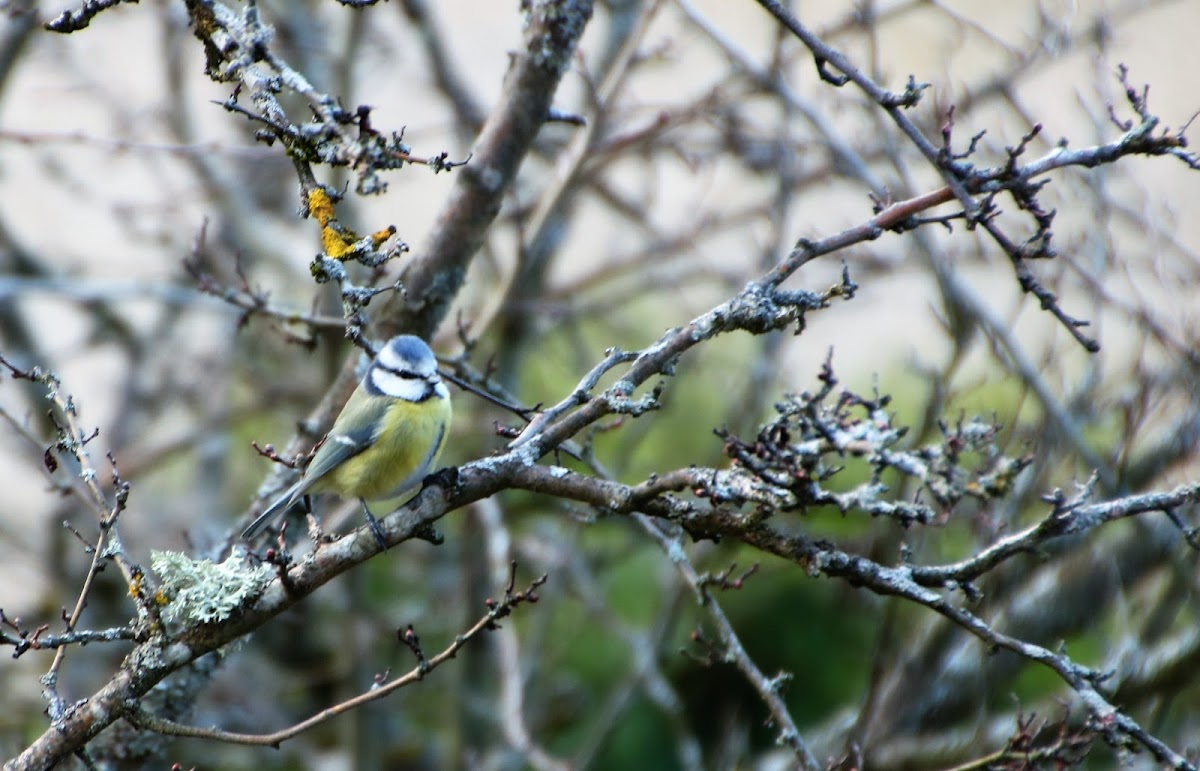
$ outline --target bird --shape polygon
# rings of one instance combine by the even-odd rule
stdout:
[[[452,412],[448,389],[441,379],[434,354],[424,340],[412,335],[399,335],[389,340],[377,353],[300,479],[281,495],[242,532],[242,539],[249,540],[307,495],[326,492],[360,501],[372,532],[382,551],[386,546],[383,534],[365,502],[398,497],[416,489],[435,467],[446,440]]]

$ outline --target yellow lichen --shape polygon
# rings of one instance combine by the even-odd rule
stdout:
[[[345,260],[354,256],[354,245],[358,240],[358,236],[335,221],[322,227],[321,234],[322,247],[326,255],[334,259]]]
[[[343,261],[355,257],[360,238],[356,232],[340,223],[337,219],[334,203],[329,194],[323,189],[318,187],[309,192],[307,200],[309,215],[321,224],[321,240],[323,251],[328,257]],[[390,224],[388,227],[370,234],[370,240],[373,248],[378,248],[396,233],[396,227]]]
[[[338,222],[333,201],[325,190],[317,187],[308,194],[308,204],[309,214],[321,224],[321,241],[323,250],[328,257],[339,260],[345,260],[354,256],[354,245],[359,239],[358,235]]]
[[[144,577],[144,574],[140,572],[134,572],[131,577],[128,587],[129,596],[135,599],[141,596]]]
[[[337,219],[333,203],[327,192],[323,189],[318,187],[309,192],[307,201],[309,214],[323,226]]]

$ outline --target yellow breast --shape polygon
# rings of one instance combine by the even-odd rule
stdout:
[[[419,403],[397,400],[389,407],[372,446],[341,464],[313,486],[315,492],[333,492],[343,497],[377,500],[395,497],[415,491],[425,477],[434,470],[447,435],[451,416],[450,399],[435,397]]]

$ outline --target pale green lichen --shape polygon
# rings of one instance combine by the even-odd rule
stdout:
[[[224,621],[249,600],[259,595],[274,576],[272,570],[264,565],[252,566],[235,557],[216,564],[209,560],[194,560],[182,553],[167,551],[153,551],[151,555],[152,569],[162,582],[159,595],[164,604],[161,617],[168,623],[209,623]]]

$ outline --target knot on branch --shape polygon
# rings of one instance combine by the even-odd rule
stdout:
[[[781,329],[793,322],[799,322],[797,333],[803,330],[805,312],[827,308],[834,298],[852,299],[858,287],[849,277],[848,269],[844,269],[841,282],[820,293],[801,290],[782,290],[766,283],[753,283],[726,304],[712,312],[712,322],[716,331],[743,330],[757,335]]]

